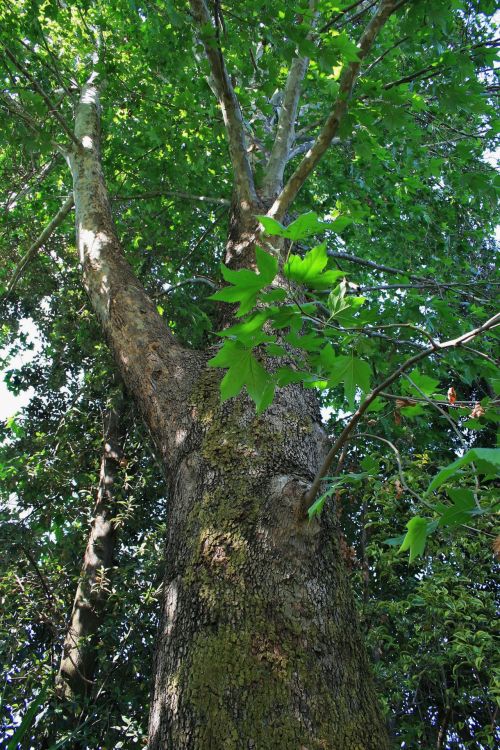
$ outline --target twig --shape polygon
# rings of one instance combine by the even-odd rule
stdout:
[[[177,283],[152,295],[153,298],[157,298],[169,294],[177,289],[190,284],[195,284],[199,283],[207,285],[213,289],[218,289],[217,284],[209,278],[201,276],[194,276]]]
[[[360,72],[360,76],[365,76],[378,64],[392,51],[398,47],[410,38],[409,36],[405,36],[399,40],[394,44],[388,48],[371,63],[365,70]]]
[[[454,421],[446,411],[442,407],[439,403],[432,401],[418,385],[412,380],[408,374],[404,373],[403,376],[418,393],[422,396],[424,400],[437,410],[440,415],[448,422],[463,448],[467,448],[467,442]],[[476,467],[474,462],[471,462],[471,467],[474,473],[474,479],[476,488],[476,492],[474,494],[474,498],[477,506],[480,508],[478,497],[478,493],[480,488]]]
[[[174,275],[184,266],[186,262],[196,251],[202,244],[205,240],[212,232],[217,225],[222,219],[226,213],[220,212],[210,226],[206,228],[198,239],[193,246],[179,264],[172,270],[172,275]]]
[[[348,440],[354,440],[360,437],[365,437],[379,441],[388,445],[394,453],[397,463],[400,482],[404,489],[422,504],[430,509],[434,510],[434,507],[409,486],[406,480],[403,469],[401,457],[400,453],[395,444],[387,439],[380,436],[368,433],[357,433]]]
[[[177,197],[182,199],[200,202],[211,203],[226,206],[231,206],[231,201],[227,199],[200,195],[194,195],[183,191],[167,190],[157,190],[138,194],[126,195],[119,195],[111,196],[111,200],[115,201],[124,202],[138,200],[146,200],[158,197],[167,196]]]
[[[455,348],[472,339],[484,332],[500,325],[500,313],[497,314],[478,327],[460,336],[442,343],[437,342],[418,353],[403,363],[365,398],[335,441],[313,481],[310,488],[304,495],[301,507],[304,519],[307,515],[307,510],[315,499],[321,483],[328,472],[335,456],[342,447],[354,428],[370,405],[377,397],[384,390],[415,364],[422,359],[434,353],[451,348]]]
[[[79,150],[81,145],[77,138],[58,111],[48,96],[38,83],[29,72],[22,63],[20,63],[10,50],[6,47],[4,47],[4,52],[8,58],[13,64],[27,79],[31,84],[33,88],[42,98],[48,108],[49,112],[57,121]]]

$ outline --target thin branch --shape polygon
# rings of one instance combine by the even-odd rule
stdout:
[[[453,419],[450,416],[442,407],[439,403],[429,398],[421,388],[404,372],[403,376],[409,383],[421,396],[423,400],[438,411],[441,416],[445,418],[458,438],[463,447],[467,445],[466,441]]]
[[[365,76],[378,64],[392,51],[398,47],[406,41],[410,39],[408,35],[399,40],[394,44],[388,48],[380,55],[363,71],[361,71],[360,76]]]
[[[227,72],[221,50],[218,46],[213,44],[216,39],[216,30],[206,4],[204,0],[190,0],[191,11],[198,28],[208,61],[211,69],[212,79],[223,116],[229,142],[229,149],[234,172],[236,188],[240,198],[246,201],[249,209],[257,200],[253,176],[246,149],[243,120],[238,100]],[[213,35],[207,36],[207,28],[213,29]]]
[[[374,269],[383,272],[407,276],[412,279],[428,283],[430,280],[426,278],[412,274],[410,274],[403,270],[385,265],[376,263],[341,251],[336,251],[328,250],[327,253],[329,257],[341,259]]]
[[[460,336],[442,343],[437,342],[418,353],[403,363],[365,398],[335,441],[313,481],[310,488],[304,495],[301,508],[305,519],[307,515],[307,510],[315,499],[321,483],[327,474],[334,459],[345,443],[354,428],[370,405],[377,397],[382,392],[404,373],[422,359],[436,352],[458,347],[486,331],[494,328],[500,324],[500,313],[498,313],[482,325]]]
[[[332,140],[337,134],[342,120],[347,110],[352,91],[360,70],[361,63],[371,49],[377,35],[394,10],[397,4],[394,0],[382,0],[379,8],[366,27],[359,41],[358,59],[349,63],[342,72],[339,83],[339,94],[336,102],[313,146],[302,160],[275,201],[268,214],[278,220],[282,218],[293,200],[330,145]]]
[[[264,198],[275,197],[282,188],[284,171],[289,159],[291,150],[295,137],[295,127],[302,82],[306,74],[309,63],[309,58],[302,56],[293,59],[288,75],[283,94],[283,99],[277,125],[276,135],[266,169],[262,185]],[[314,14],[316,6],[316,0],[310,0],[309,9]],[[311,31],[305,39],[311,39]]]
[[[42,247],[53,232],[62,222],[72,208],[74,203],[73,195],[71,194],[57,213],[52,220],[33,243],[18,264],[15,270],[12,278],[7,288],[5,296],[9,296],[14,290],[18,282],[26,267],[36,254],[40,247]]]
[[[357,433],[348,440],[354,440],[360,437],[364,437],[376,440],[386,444],[390,447],[394,454],[397,462],[399,478],[403,488],[417,500],[424,505],[434,510],[433,506],[422,498],[419,494],[410,487],[406,481],[405,477],[400,453],[395,444],[387,439],[380,436],[368,433]]]
[[[124,202],[136,200],[146,200],[158,197],[167,196],[176,197],[187,200],[199,202],[212,203],[225,206],[231,206],[231,201],[227,199],[208,196],[196,195],[181,191],[169,190],[158,190],[138,194],[126,195],[119,195],[111,196],[111,200],[115,201]]]
[[[319,32],[324,33],[330,29],[339,20],[347,13],[362,4],[366,0],[357,0],[341,11],[329,21],[320,28]]]
[[[341,29],[350,24],[355,22],[369,11],[377,2],[377,0],[372,0],[363,8],[357,13],[344,20],[343,22],[339,24],[337,28]]]
[[[49,112],[57,121],[79,150],[81,145],[71,129],[57,110],[56,107],[42,88],[25,67],[22,63],[20,63],[10,50],[6,47],[4,47],[4,51],[7,57],[31,84],[33,88],[42,98],[48,108]]]
[[[6,212],[10,211],[11,206],[15,205],[35,188],[34,182],[36,179],[36,187],[38,187],[57,164],[57,154],[44,164],[38,172],[34,172],[28,177],[26,179],[23,186],[19,188],[18,192],[12,192],[8,197],[3,207]]]
[[[397,401],[403,401],[410,406],[418,403],[441,404],[441,403],[428,398],[429,397],[421,398],[413,396],[398,395],[380,391],[379,396],[385,399]],[[456,408],[463,407],[472,407],[477,402],[477,398],[473,400],[467,400],[455,401],[453,405],[449,404],[448,407],[452,407]],[[492,406],[500,404],[500,400],[491,401]],[[469,347],[462,346],[462,348],[467,348]]]
[[[191,257],[202,244],[220,222],[225,214],[220,209],[216,209],[215,213],[220,212],[218,216],[214,220],[203,232],[199,238],[185,256],[179,264],[173,269],[172,274],[176,274],[185,264],[187,260]]]
[[[200,276],[194,276],[189,278],[163,289],[151,296],[155,299],[171,293],[181,287],[192,284],[197,284],[199,283],[207,285],[213,289],[218,289],[218,285],[212,280],[206,277]]]
[[[485,359],[497,367],[498,365],[498,361],[493,358],[489,356],[485,353],[468,346],[464,345],[463,344],[462,348],[468,351],[470,351],[476,355],[481,357]]]

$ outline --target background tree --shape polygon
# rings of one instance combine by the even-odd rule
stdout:
[[[13,524],[32,557],[30,571],[17,583],[13,563],[6,559],[5,592],[27,585],[27,599],[58,598],[50,634],[36,637],[30,619],[24,634],[28,655],[15,658],[6,680],[6,705],[14,724],[45,673],[48,685],[59,655],[49,652],[64,633],[62,611],[73,598],[61,563],[81,523],[74,497],[95,480],[100,438],[71,454],[73,444],[96,430],[95,410],[105,402],[111,371],[96,323],[104,333],[116,366],[151,433],[169,488],[167,566],[155,670],[150,747],[265,746],[385,747],[387,740],[359,638],[343,561],[350,545],[336,534],[337,514],[332,502],[310,523],[304,516],[304,495],[318,471],[325,444],[313,390],[289,382],[294,367],[306,385],[321,385],[325,405],[350,425],[340,448],[339,472],[347,452],[370,462],[366,516],[385,508],[380,483],[391,478],[391,465],[377,473],[367,433],[398,442],[421,490],[456,448],[490,445],[496,369],[492,356],[493,292],[490,239],[494,227],[492,170],[482,156],[495,145],[492,3],[322,3],[299,9],[276,3],[248,3],[241,11],[194,1],[174,9],[170,3],[118,4],[16,4],[2,11],[3,108],[9,115],[2,139],[2,170],[7,189],[4,216],[5,342],[12,350],[24,344],[19,322],[29,317],[43,336],[43,354],[7,379],[13,391],[35,383],[37,391],[24,424],[11,420],[5,454],[7,530],[23,509],[29,516]],[[483,674],[456,686],[452,656],[441,670],[427,671],[433,686],[411,701],[409,668],[386,700],[408,719],[394,724],[393,734],[443,744],[491,741],[494,715]],[[311,207],[326,218],[330,273],[312,287],[328,291],[326,322],[307,285],[287,311],[270,313],[259,342],[251,304],[284,253],[303,270],[313,257],[302,242],[325,226],[309,215],[293,247],[262,235],[255,215],[267,214],[266,232],[275,237],[285,233],[270,218],[286,224]],[[53,744],[78,736],[83,743],[136,742],[142,730],[135,727],[148,668],[134,656],[149,644],[138,637],[117,670],[133,669],[143,684],[129,697],[118,690],[113,668],[103,659],[91,706],[59,737],[53,708],[38,716]],[[213,331],[234,322],[207,297],[219,277],[218,260],[224,257],[231,286],[218,297],[245,303],[247,316],[216,361],[230,370],[223,380],[223,396],[234,396],[244,384],[260,410],[270,403],[273,387],[281,385],[271,406],[258,417],[245,395],[219,405],[219,376],[205,364],[216,351]],[[102,633],[103,653],[114,653],[105,627],[117,634],[157,586],[133,589],[125,572],[115,585],[122,615],[111,612]],[[353,422],[353,412],[372,382],[377,387],[432,341],[425,360]],[[126,561],[144,538],[159,539],[153,519],[166,519],[161,501],[138,514],[118,552]],[[68,478],[52,512],[53,486],[62,486],[47,434],[63,446]],[[71,237],[72,189],[84,285],[97,318],[87,311]],[[439,352],[434,341],[458,341],[465,331],[485,329],[481,342]],[[141,550],[134,575],[151,583],[154,555]],[[458,391],[457,424],[439,402],[450,386]],[[148,457],[141,455],[138,484],[160,481]],[[409,511],[423,513],[410,485],[399,480]],[[491,602],[486,595],[476,611],[487,635]],[[478,682],[484,694],[467,716],[465,706]],[[482,504],[477,529],[487,538],[490,522]],[[436,437],[430,442],[427,429],[431,410],[438,412]],[[366,541],[362,543],[364,573],[375,565]],[[420,451],[431,453],[425,473],[412,456]],[[354,481],[351,471],[331,488],[340,493]],[[260,278],[253,275],[256,241],[269,251],[257,256]],[[271,304],[278,303],[286,282],[278,280]],[[105,85],[101,126],[97,84]],[[486,659],[491,645],[485,638],[476,657]],[[81,466],[86,459],[93,467],[82,481]],[[388,575],[378,603],[392,590]],[[112,224],[103,163],[116,224]],[[265,338],[278,322],[279,339]],[[426,581],[440,566],[428,563]],[[56,436],[73,424],[63,444]],[[278,351],[282,372],[272,364]],[[18,625],[6,643],[20,636]]]

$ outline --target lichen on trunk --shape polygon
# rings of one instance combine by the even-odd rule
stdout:
[[[282,390],[268,412],[257,418],[246,396],[220,406],[217,377],[210,370],[203,375],[192,396],[193,418],[197,434],[197,448],[183,461],[173,491],[169,521],[164,605],[157,649],[150,730],[150,750],[167,748],[187,750],[255,748],[259,750],[373,748],[387,748],[387,741],[356,622],[355,609],[337,543],[334,519],[328,511],[320,521],[304,522],[299,513],[301,497],[320,460],[324,443],[315,396],[295,386]]]

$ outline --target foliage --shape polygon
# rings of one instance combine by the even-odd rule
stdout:
[[[317,390],[334,440],[370,391],[430,342],[451,340],[481,325],[494,314],[498,286],[494,258],[498,175],[484,155],[498,148],[496,41],[491,0],[418,0],[403,5],[383,29],[363,67],[336,141],[304,186],[285,220],[259,215],[263,231],[254,270],[220,266],[229,223],[232,177],[224,126],[207,78],[208,69],[185,2],[71,2],[15,0],[0,7],[1,84],[0,175],[2,186],[0,268],[2,369],[11,394],[33,391],[29,406],[3,423],[0,453],[1,572],[2,732],[6,738],[23,728],[25,746],[138,747],[145,736],[165,512],[162,478],[136,414],[126,416],[128,466],[120,486],[119,543],[106,619],[101,633],[96,690],[76,725],[69,723],[53,694],[54,679],[92,512],[102,444],[102,411],[116,386],[111,362],[81,285],[71,217],[65,219],[26,268],[15,289],[5,293],[20,261],[71,192],[69,174],[58,149],[68,138],[52,110],[71,126],[76,99],[99,54],[98,71],[103,80],[103,159],[117,230],[132,268],[156,302],[166,325],[187,345],[208,351],[214,366],[228,369],[220,383],[223,400],[246,389],[260,413],[271,407],[276,389],[294,381]],[[459,348],[429,354],[373,401],[342,448],[309,515],[319,512],[325,501],[336,503],[354,578],[379,685],[397,747],[436,747],[439,728],[447,718],[443,748],[493,748],[495,703],[498,698],[498,659],[494,644],[493,514],[498,507],[491,475],[500,377],[495,360],[495,330]],[[296,53],[310,55],[297,126],[297,145],[286,174],[296,167],[338,95],[340,69],[358,55],[356,44],[372,6],[322,0],[313,38],[305,9],[276,0],[250,0],[235,7],[222,3],[221,44],[242,109],[246,138],[258,179],[268,156],[288,67]],[[236,323],[220,331],[220,302],[238,306]],[[4,53],[8,49],[55,104],[52,108]],[[49,699],[39,711],[40,686],[47,685]],[[446,399],[450,386],[458,392],[455,404]]]

